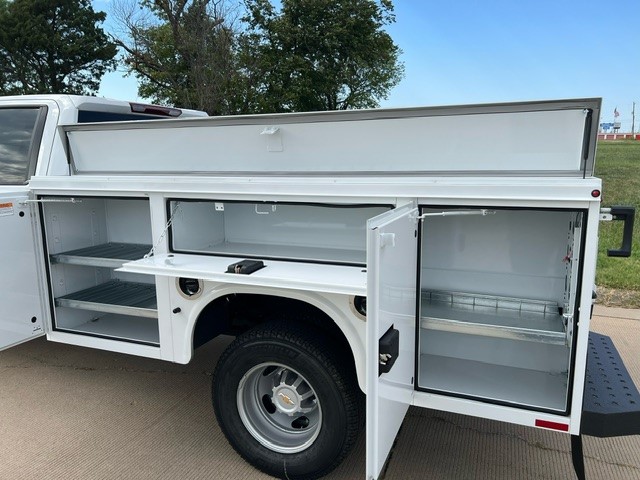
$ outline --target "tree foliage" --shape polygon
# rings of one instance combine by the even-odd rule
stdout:
[[[282,0],[279,11],[269,0],[245,0],[248,12],[245,18],[248,28],[241,45],[241,56],[253,91],[251,97],[252,109],[259,111],[309,111],[375,107],[403,77],[403,67],[398,58],[400,51],[383,27],[395,21],[391,0]]]
[[[116,42],[123,50],[123,61],[129,72],[134,74],[139,80],[139,95],[157,102],[204,110],[213,115],[236,113],[237,109],[234,89],[239,77],[235,54],[236,31],[233,26],[233,16],[223,0],[144,0],[139,4],[125,0],[117,3],[114,13],[121,29],[116,36]]]
[[[113,11],[121,30],[114,35],[123,52],[123,61],[128,71],[139,79],[139,95],[157,102],[204,110],[213,115],[258,112],[304,111],[375,107],[401,79],[404,69],[398,59],[400,51],[383,27],[395,21],[391,0],[282,0],[279,10],[268,0],[244,0],[245,14],[238,22],[236,14],[240,5],[229,0],[140,0],[118,0]]]
[[[94,11],[89,0],[0,0],[0,94],[20,94],[53,93],[88,94],[97,92],[101,77],[109,70],[115,68],[116,47],[99,26],[107,16],[103,13]]]

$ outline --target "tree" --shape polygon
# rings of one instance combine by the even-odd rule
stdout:
[[[0,0],[0,94],[20,94],[53,93],[86,94],[97,93],[101,77],[115,66],[116,47],[98,25],[106,19],[106,13],[94,11],[89,0]]]
[[[248,23],[248,31],[243,35],[240,52],[245,74],[253,90],[250,100],[252,109],[265,112],[282,111],[312,111],[375,107],[403,77],[403,67],[398,58],[401,52],[383,27],[395,21],[391,0],[282,0],[279,11],[269,0],[245,0],[248,12],[244,20]]]
[[[223,0],[142,0],[140,4],[125,0],[115,4],[114,13],[121,30],[115,34],[116,43],[122,48],[124,66],[139,79],[139,95],[155,102],[203,110],[212,115],[238,113],[236,92],[239,78],[235,54],[236,35],[232,12]]]

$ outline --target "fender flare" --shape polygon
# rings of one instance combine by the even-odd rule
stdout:
[[[222,297],[233,294],[252,294],[292,299],[304,302],[318,309],[330,318],[340,330],[349,344],[354,362],[360,388],[365,391],[365,338],[366,322],[353,315],[349,317],[346,312],[350,312],[349,301],[349,296],[342,294],[323,294],[307,291],[279,289],[246,285],[221,284],[205,291],[190,310],[182,342],[182,351],[185,355],[185,363],[191,360],[193,356],[193,340],[196,324],[202,312],[209,304]],[[339,305],[343,302],[344,306]]]

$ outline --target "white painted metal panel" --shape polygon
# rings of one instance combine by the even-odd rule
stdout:
[[[367,382],[367,480],[375,479],[380,474],[414,394],[413,383],[415,355],[415,336],[417,281],[417,209],[410,205],[378,216],[368,222],[367,264],[368,268],[368,283],[367,296],[368,302],[366,370]],[[391,326],[400,332],[399,353],[396,362],[388,373],[378,376],[379,354],[379,340]]]
[[[44,334],[42,306],[40,296],[38,271],[30,208],[20,203],[27,199],[26,194],[6,194],[0,197],[0,262],[2,266],[2,273],[0,277],[0,333],[0,349],[7,348]]]
[[[583,153],[586,126],[594,101],[568,101],[564,104],[527,104],[501,106],[502,112],[494,106],[454,109],[420,109],[316,114],[233,117],[149,125],[113,125],[66,128],[75,173],[172,173],[181,172],[204,173],[368,173],[453,172],[496,173],[517,172],[522,173],[545,172],[582,174],[586,159]]]
[[[581,415],[584,391],[590,323],[591,319],[592,297],[597,262],[599,215],[600,209],[600,203],[594,202],[589,206],[588,215],[583,220],[583,226],[585,239],[582,257],[583,261],[581,277],[582,281],[578,284],[579,294],[579,304],[575,310],[578,316],[576,324],[577,328],[575,344],[575,357],[573,365],[574,370],[573,377],[573,389],[571,393],[571,419],[570,434],[577,435],[580,431]]]
[[[514,210],[496,209],[486,216],[429,216],[424,221],[422,256],[422,288],[428,290],[470,292],[509,297],[536,299],[548,301],[553,300],[562,305],[566,273],[563,259],[567,253],[567,226],[574,213],[549,210]],[[456,211],[448,208],[430,208],[424,212]]]
[[[243,260],[241,258],[208,256],[185,254],[160,254],[148,258],[126,263],[115,271],[175,277],[188,277],[230,284],[249,285],[307,291],[356,295],[366,295],[366,274],[364,268],[358,267],[266,260],[264,268],[249,275],[226,273],[228,265]]]
[[[177,252],[229,256],[249,256],[253,258],[276,258],[292,260],[333,263],[365,264],[366,220],[390,209],[387,207],[338,204],[334,205],[269,203],[261,202],[172,201],[169,208],[172,213],[171,236],[172,246]]]
[[[591,191],[603,188],[600,179],[594,178],[557,177],[451,176],[443,177],[417,176],[384,176],[314,177],[308,176],[304,178],[260,175],[243,177],[150,175],[144,176],[82,176],[77,175],[66,177],[34,177],[31,182],[32,189],[40,195],[95,195],[96,190],[119,196],[136,196],[155,193],[174,198],[250,201],[260,198],[266,201],[360,204],[395,204],[398,198],[418,198],[420,203],[447,205],[479,206],[484,208],[488,205],[514,207],[555,208],[561,205],[565,208],[585,208],[593,199]]]

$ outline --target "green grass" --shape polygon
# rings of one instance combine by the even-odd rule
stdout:
[[[633,252],[630,258],[606,257],[606,250],[620,248],[622,236],[622,222],[602,222],[600,226],[600,236],[596,282],[598,286],[607,287],[603,290],[613,294],[608,303],[630,307],[640,307],[640,219],[636,219],[634,227]],[[605,141],[598,143],[595,174],[603,180],[602,206],[606,207],[614,205],[627,205],[636,207],[636,212],[640,215],[640,141]],[[618,290],[624,291],[616,294]]]

